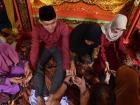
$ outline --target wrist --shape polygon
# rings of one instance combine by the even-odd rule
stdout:
[[[69,85],[70,84],[66,81],[62,81],[64,82],[62,83],[68,87]]]
[[[83,95],[89,90],[85,87],[84,89],[80,89],[80,94]]]

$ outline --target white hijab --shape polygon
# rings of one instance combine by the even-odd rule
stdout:
[[[117,14],[112,21],[112,22],[105,24],[101,26],[102,31],[106,37],[109,41],[115,41],[121,37],[123,33],[123,31],[122,30],[118,30],[117,33],[114,33],[110,30],[113,29],[117,28],[122,29],[126,29],[127,21],[127,17],[126,16],[121,14]]]

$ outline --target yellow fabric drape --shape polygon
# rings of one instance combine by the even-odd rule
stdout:
[[[48,3],[54,5],[59,5],[65,2],[74,2],[72,3],[77,2],[81,2],[81,1],[89,4],[96,5],[105,10],[106,10],[110,11],[114,13],[118,13],[130,0],[39,0],[43,3],[48,4]]]
[[[17,29],[15,19],[14,11],[13,4],[12,0],[3,0],[4,2],[4,3],[6,10],[8,18],[12,26],[12,30],[15,32],[17,32]]]
[[[136,7],[139,6],[140,2],[140,0],[135,0],[134,3],[135,8]]]
[[[53,0],[30,0],[30,2],[32,5],[37,4],[41,4],[40,3],[48,5],[52,5],[53,4]],[[40,6],[41,5],[39,5],[39,6]]]
[[[44,0],[40,0],[42,3],[50,5],[54,3],[53,2],[52,0],[48,0],[46,1]]]

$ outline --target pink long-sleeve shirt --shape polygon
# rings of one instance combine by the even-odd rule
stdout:
[[[57,20],[57,25],[54,32],[52,33],[50,33],[45,29],[44,28],[41,24],[35,27],[34,28],[32,32],[32,42],[31,46],[30,59],[32,67],[35,68],[38,58],[39,54],[40,42],[43,41],[45,45],[45,48],[50,49],[48,48],[56,47],[60,48],[62,53],[63,61],[63,66],[64,70],[65,70],[69,69],[70,63],[69,46],[69,33],[70,31],[67,25],[62,22],[58,21]]]

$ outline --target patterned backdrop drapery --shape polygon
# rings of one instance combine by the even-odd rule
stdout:
[[[70,19],[70,24],[74,25],[72,24],[74,23],[75,25],[75,20],[79,22],[80,21],[92,21],[96,22],[103,23],[107,21],[109,21],[116,15],[114,14],[120,13],[125,15],[129,18],[132,11],[132,9],[134,2],[133,0],[30,0],[32,8],[33,18],[34,22],[38,21],[38,10],[41,6],[46,5],[54,5],[56,12],[58,17],[63,18],[67,23]],[[92,20],[87,20],[90,19]]]
[[[84,2],[89,4],[96,5],[105,10],[111,11],[113,13],[117,13],[130,1],[132,0],[40,0],[42,3],[48,4],[59,5],[65,2]],[[32,1],[36,2],[37,1],[39,0],[31,0]]]
[[[114,17],[114,14],[110,12],[106,12],[105,10],[99,8],[98,6],[94,5],[95,6],[87,4],[82,2],[72,3],[68,3],[66,2],[61,5],[55,5],[54,7],[56,11],[58,18],[64,19],[64,21],[70,25],[70,24],[73,25],[78,23],[76,22],[86,21],[90,21],[94,22],[103,23],[110,20]],[[38,20],[38,8],[44,5],[44,4],[38,2],[34,4],[32,4],[32,9],[33,17],[35,24]]]

